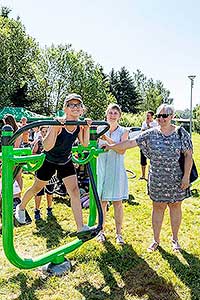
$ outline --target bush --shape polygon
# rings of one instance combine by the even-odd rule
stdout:
[[[142,123],[145,119],[146,115],[146,112],[141,112],[137,114],[126,113],[122,113],[122,117],[120,121],[120,124],[125,127],[141,127]]]

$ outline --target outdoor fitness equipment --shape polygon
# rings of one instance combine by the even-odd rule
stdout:
[[[92,123],[89,146],[87,147],[78,146],[73,149],[73,161],[80,164],[87,164],[87,168],[90,179],[90,203],[89,218],[88,222],[89,226],[94,226],[96,219],[96,208],[98,212],[98,225],[93,227],[89,230],[71,234],[71,236],[77,236],[77,239],[63,246],[57,248],[35,258],[23,258],[18,255],[14,248],[13,233],[13,171],[15,166],[18,171],[20,167],[29,172],[32,172],[38,169],[42,164],[45,158],[45,154],[31,155],[31,148],[12,148],[17,137],[21,135],[23,132],[35,127],[48,125],[53,126],[60,125],[60,122],[56,120],[45,120],[31,123],[22,127],[13,134],[13,128],[9,125],[4,125],[2,129],[2,154],[0,154],[0,158],[2,161],[2,230],[3,246],[5,254],[8,259],[12,264],[21,269],[32,269],[49,263],[55,266],[65,263],[65,255],[71,252],[82,245],[85,242],[95,237],[99,232],[102,229],[103,217],[102,211],[96,187],[96,158],[103,150],[97,148],[97,138],[104,134],[109,128],[109,124],[104,121],[93,121]],[[87,125],[86,121],[66,121],[63,125]],[[98,134],[96,132],[96,126],[105,124],[105,128]]]

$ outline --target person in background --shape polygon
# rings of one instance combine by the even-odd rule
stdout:
[[[22,134],[21,141],[21,145],[22,149],[24,147],[29,147],[30,145],[29,137],[30,133],[30,132],[28,129],[26,132],[25,130]],[[20,121],[20,127],[26,126],[27,124],[27,119],[26,117],[22,117]]]
[[[181,205],[183,200],[189,196],[190,176],[193,161],[192,158],[192,142],[190,136],[186,130],[181,127],[181,139],[178,130],[179,128],[171,123],[174,113],[174,109],[171,105],[163,104],[157,108],[157,116],[158,126],[149,130],[147,130],[134,139],[111,145],[108,144],[103,146],[107,150],[113,150],[122,153],[127,149],[139,146],[150,160],[150,167],[148,179],[148,187],[149,195],[153,203],[152,219],[153,235],[153,243],[146,249],[150,252],[155,251],[158,247],[160,243],[160,234],[164,216],[164,213],[167,207],[169,208],[171,229],[172,231],[172,247],[174,251],[180,251],[181,247],[178,240],[178,235],[182,217]],[[185,164],[184,174],[183,175],[179,162],[180,154],[184,152]]]
[[[128,180],[124,164],[124,155],[118,153],[114,150],[103,153],[98,156],[97,165],[97,187],[99,196],[101,200],[102,207],[104,220],[103,223],[103,230],[99,234],[97,238],[99,242],[105,242],[106,238],[104,230],[105,230],[105,221],[108,202],[112,202],[114,209],[114,214],[116,233],[116,242],[119,244],[124,244],[124,241],[122,237],[123,209],[122,200],[128,199]],[[106,111],[106,121],[110,124],[110,128],[101,138],[99,143],[100,147],[104,139],[108,144],[118,143],[121,141],[126,141],[128,138],[128,131],[124,128],[119,125],[119,121],[121,116],[121,111],[120,107],[116,104],[111,103],[108,107]],[[97,130],[101,130],[100,126]]]
[[[146,115],[146,119],[142,124],[141,131],[144,131],[154,127],[158,126],[158,125],[157,121],[153,119],[154,113],[153,111],[148,111]],[[147,159],[143,153],[141,149],[140,150],[140,158],[141,172],[142,174],[140,178],[138,179],[143,180],[147,180],[146,177],[146,173]]]
[[[48,217],[52,216],[52,206],[53,198],[54,184],[50,184],[48,183],[46,187],[45,187],[35,195],[35,207],[34,214],[35,220],[40,220],[41,218],[40,206],[43,194],[44,195],[46,195],[47,205],[47,215]],[[45,137],[48,131],[48,127],[43,126],[39,128],[39,131],[37,131],[37,138],[34,139],[34,142],[35,141],[33,145],[32,152],[34,154],[39,154],[43,152],[43,140]],[[36,173],[37,175],[37,170]]]
[[[12,126],[13,130],[13,134],[14,133],[18,130],[18,126],[15,119],[13,115],[9,114],[7,114],[3,117],[3,121],[5,125],[7,124],[11,126]],[[20,170],[16,176],[16,179],[19,185],[21,190],[22,190],[23,186],[22,174],[22,170]],[[20,146],[21,140],[21,136],[19,136],[15,141],[14,146],[15,148],[19,148]]]
[[[92,122],[91,120],[85,119],[88,124],[83,126],[75,125],[64,125],[64,121],[78,121],[80,116],[83,114],[83,102],[81,96],[77,94],[70,94],[65,98],[63,109],[65,113],[65,117],[61,120],[59,125],[49,127],[48,132],[43,141],[44,148],[44,152],[46,155],[43,165],[38,169],[35,181],[31,187],[24,194],[21,204],[16,207],[15,217],[20,224],[25,224],[25,208],[27,204],[41,189],[45,187],[57,170],[58,177],[61,177],[64,183],[70,197],[72,210],[77,227],[77,232],[89,230],[88,226],[83,224],[82,210],[80,200],[80,193],[75,169],[72,160],[72,146],[77,137],[82,145],[87,147],[89,140],[89,128]]]

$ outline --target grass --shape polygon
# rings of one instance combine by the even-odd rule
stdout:
[[[113,206],[108,213],[106,223],[106,233],[108,240],[103,246],[94,240],[89,241],[68,256],[72,263],[73,267],[71,272],[61,277],[47,276],[39,269],[29,270],[20,270],[11,265],[7,260],[2,249],[2,242],[0,238],[0,300],[8,299],[29,300],[60,300],[67,299],[72,300],[93,299],[116,300],[122,299],[129,300],[148,300],[176,300],[180,299],[189,300],[200,299],[200,241],[199,237],[200,219],[200,198],[198,194],[200,183],[195,186],[197,190],[195,196],[184,201],[183,208],[183,220],[180,232],[180,242],[184,250],[177,254],[173,253],[170,242],[171,233],[168,213],[166,211],[161,237],[161,249],[154,253],[147,253],[146,249],[152,239],[151,216],[151,202],[146,194],[146,183],[138,180],[140,174],[139,155],[139,149],[133,149],[126,152],[126,166],[137,174],[137,178],[129,180],[130,201],[124,203],[124,237],[127,244],[123,247],[116,245],[113,215]],[[42,201],[43,220],[36,225],[33,221],[31,225],[15,228],[15,243],[17,251],[25,257],[36,256],[60,245],[65,244],[71,240],[66,233],[75,229],[74,221],[68,203],[57,197],[54,202],[54,212],[55,218],[47,221],[45,216],[46,202]],[[193,139],[196,164],[200,172],[200,164],[198,160],[200,153],[199,147],[200,135],[194,134]],[[30,175],[24,175],[25,188],[31,184],[32,179]],[[33,218],[33,200],[27,208]],[[84,215],[87,219],[88,210],[84,210]]]

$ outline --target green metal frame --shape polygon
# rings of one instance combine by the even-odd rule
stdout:
[[[65,261],[65,255],[73,251],[82,245],[87,240],[95,236],[94,234],[87,238],[77,239],[63,246],[57,248],[35,258],[24,258],[19,256],[14,247],[14,237],[13,230],[14,226],[13,217],[13,172],[15,167],[21,165],[28,171],[35,171],[41,166],[45,158],[45,154],[35,155],[31,155],[31,149],[27,148],[19,149],[14,149],[13,145],[16,138],[24,131],[31,128],[44,125],[58,125],[58,121],[41,121],[37,122],[34,122],[19,129],[13,136],[12,127],[6,124],[2,129],[2,154],[0,154],[0,158],[2,161],[2,230],[3,246],[5,254],[8,259],[12,264],[21,269],[30,269],[50,263],[59,264]],[[80,146],[73,148],[73,152],[78,154],[81,158],[83,151],[89,155],[84,159],[78,159],[73,154],[73,160],[80,164],[84,164],[90,162],[95,183],[97,182],[96,169],[96,158],[102,151],[101,149],[97,149],[97,141],[93,137],[97,138],[96,129],[92,127],[91,132],[91,136],[93,136],[88,147],[86,148]],[[96,210],[96,205],[93,192],[90,185],[90,206],[88,222],[89,226],[93,226],[95,224],[97,211]],[[106,122],[96,121],[97,125],[107,125],[106,129],[109,130],[109,126]],[[71,123],[78,124],[86,124],[85,121],[71,122],[70,121],[65,124]],[[104,130],[101,134],[103,134]]]

